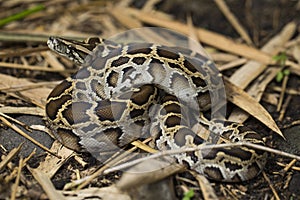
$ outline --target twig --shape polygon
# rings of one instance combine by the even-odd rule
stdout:
[[[294,121],[290,124],[285,125],[284,124],[283,129],[285,129],[289,128],[293,126],[300,125],[300,120],[295,120],[297,121]]]
[[[262,173],[266,181],[268,182],[269,186],[271,189],[274,195],[276,200],[280,200],[280,198],[278,194],[270,180],[267,176],[265,172]]]
[[[11,150],[5,158],[3,158],[3,159],[0,163],[0,171],[2,171],[5,166],[19,153],[23,144],[22,142],[18,147]]]
[[[42,66],[33,65],[19,64],[14,63],[0,62],[1,69],[2,68],[12,68],[17,69],[30,70],[37,71],[54,72],[52,73],[61,72],[74,72],[74,70],[58,69],[47,68]]]
[[[248,45],[252,45],[253,43],[247,32],[243,26],[240,23],[236,17],[235,17],[226,4],[224,0],[215,0],[215,2],[219,8],[225,16],[227,19],[236,30],[246,42]]]
[[[55,155],[57,154],[51,151],[47,148],[31,137],[24,132],[19,128],[13,124],[8,121],[8,120],[1,116],[0,115],[0,120],[9,127],[27,139],[33,143],[38,146],[42,149],[46,151],[52,155],[58,157],[58,155]]]
[[[15,200],[16,198],[17,191],[19,184],[20,180],[21,172],[23,165],[23,158],[20,158],[19,163],[17,176],[14,184],[12,187],[11,194],[11,200]]]
[[[107,174],[115,171],[124,169],[130,167],[146,160],[151,159],[162,157],[168,155],[178,154],[188,152],[199,151],[208,149],[223,148],[227,147],[244,146],[250,147],[256,149],[262,150],[280,155],[287,157],[296,159],[300,161],[300,156],[295,155],[291,154],[281,151],[264,146],[259,145],[247,142],[237,142],[239,143],[221,144],[214,144],[203,146],[192,148],[187,148],[177,149],[162,151],[159,152],[146,157],[137,159],[111,168],[104,170],[104,174]]]
[[[278,119],[280,121],[282,121],[284,117],[286,110],[292,98],[291,94],[290,96],[289,94],[288,97],[286,99],[285,103],[283,105],[281,110],[280,111],[280,115]]]
[[[285,76],[284,77],[282,83],[282,89],[280,95],[279,102],[277,108],[277,112],[279,112],[281,108],[283,101],[286,88],[289,76],[287,75]]]

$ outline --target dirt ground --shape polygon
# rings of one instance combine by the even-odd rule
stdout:
[[[64,0],[42,1],[26,1],[0,1],[0,156],[0,199],[166,199],[300,199],[300,175],[299,171],[300,139],[300,35],[300,1],[292,0],[225,0],[227,7],[238,22],[237,27],[229,19],[231,15],[221,10],[220,5],[223,1],[200,0],[152,0],[94,1],[86,0],[70,1]],[[264,172],[251,180],[239,183],[202,182],[190,171],[178,172],[171,175],[157,175],[151,174],[147,176],[169,176],[159,182],[143,185],[149,178],[144,177],[132,186],[130,180],[125,183],[129,185],[122,190],[114,185],[127,174],[119,170],[104,175],[101,163],[87,153],[76,153],[62,146],[46,130],[45,110],[46,98],[55,86],[78,69],[77,65],[50,51],[45,43],[50,35],[81,39],[93,36],[108,38],[126,30],[149,26],[168,28],[198,39],[216,64],[221,73],[253,97],[258,98],[260,103],[271,116],[276,125],[262,117],[242,114],[244,123],[263,137],[267,147],[287,153],[269,152]],[[232,113],[240,113],[236,105],[228,102],[227,117],[232,117]],[[250,61],[258,63],[258,69],[254,72],[245,67]],[[262,48],[276,37],[272,50]],[[260,110],[253,105],[245,105],[244,110]],[[277,126],[284,135],[284,139],[276,133]],[[286,74],[280,79],[280,74]],[[30,135],[26,140],[24,135]]]

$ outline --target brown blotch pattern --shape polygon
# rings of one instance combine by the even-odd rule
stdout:
[[[92,92],[93,90],[97,95],[99,97],[102,99],[105,99],[106,95],[105,97],[104,88],[104,86],[100,84],[101,83],[97,80],[92,80],[91,83]]]
[[[217,168],[213,167],[207,167],[204,169],[204,173],[208,176],[208,178],[216,180],[222,180],[223,178],[221,171]]]
[[[112,62],[111,65],[113,67],[117,67],[127,63],[129,63],[127,62],[131,59],[128,57],[124,57],[122,56]]]
[[[109,100],[102,100],[104,101],[99,101],[95,111],[100,121],[107,121],[105,120],[111,121],[111,122],[120,120],[121,117],[123,113],[127,106],[126,103],[118,102],[112,102]]]
[[[141,106],[147,103],[148,102],[150,97],[154,94],[155,94],[155,91],[154,86],[150,85],[144,85],[140,87],[139,91],[133,92],[132,97],[131,95],[131,99],[133,103]]]
[[[151,47],[153,46],[152,44],[142,43],[135,43],[137,44],[132,44],[129,46],[128,47],[127,54],[133,55],[134,54],[140,54],[138,53],[145,54],[150,54],[152,51]]]
[[[57,115],[59,109],[61,109],[62,105],[66,103],[67,101],[72,99],[73,98],[69,95],[65,95],[60,98],[53,100],[49,101],[46,105],[46,112],[48,117],[52,120],[56,119]]]
[[[132,59],[132,62],[138,65],[142,65],[146,60],[146,58],[144,57],[136,57]]]
[[[177,116],[170,116],[166,119],[165,124],[167,128],[173,127],[177,125],[180,125],[181,123],[181,118]]]
[[[115,71],[111,71],[106,79],[108,81],[106,81],[108,85],[109,86],[116,87],[119,75],[119,73]]]
[[[65,91],[66,90],[72,86],[72,82],[66,80],[62,81],[59,85],[56,86],[54,90],[52,90],[47,99],[48,100],[53,97],[56,97],[64,93]]]
[[[180,57],[178,53],[176,53],[177,51],[174,52],[173,50],[167,47],[157,47],[157,54],[161,57],[163,57],[175,60],[179,59]]]

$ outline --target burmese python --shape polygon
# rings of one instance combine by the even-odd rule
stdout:
[[[211,61],[204,56],[185,49],[170,47],[148,43],[133,43],[125,45],[97,38],[92,38],[82,42],[50,37],[47,45],[53,50],[75,62],[82,65],[78,72],[66,79],[55,88],[48,97],[46,107],[46,113],[51,131],[60,142],[70,148],[78,151],[87,150],[98,157],[102,152],[114,150],[118,147],[122,148],[138,138],[152,136],[155,142],[155,148],[160,150],[187,147],[194,147],[202,145],[205,141],[191,130],[192,125],[199,123],[209,127],[214,133],[231,142],[246,141],[263,145],[264,143],[259,135],[241,124],[229,122],[208,121],[203,116],[203,112],[210,109],[212,92],[220,87],[217,78],[221,76]],[[266,153],[262,151],[243,147],[230,147],[226,148],[192,152],[175,155],[177,161],[202,174],[213,180],[229,182],[235,182],[249,180],[261,172],[266,162]]]

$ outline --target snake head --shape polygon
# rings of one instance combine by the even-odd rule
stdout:
[[[50,49],[63,56],[76,63],[77,64],[83,64],[85,59],[87,55],[91,53],[94,48],[100,43],[101,43],[101,40],[97,38],[90,39],[87,41],[81,41],[83,42],[71,40],[58,37],[49,37],[47,44]]]

